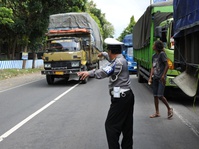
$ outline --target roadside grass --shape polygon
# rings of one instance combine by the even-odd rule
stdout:
[[[40,72],[41,70],[41,68],[36,68],[34,69],[0,69],[0,80],[8,79],[14,77],[21,75],[23,75],[33,73]]]

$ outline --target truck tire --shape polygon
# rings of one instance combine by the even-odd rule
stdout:
[[[99,62],[98,60],[96,69],[99,69],[100,67],[100,60]]]
[[[144,83],[145,81],[145,80],[141,74],[140,71],[140,65],[138,63],[137,68],[137,72],[138,82],[140,83]]]
[[[84,80],[80,80],[81,85],[82,84],[86,84],[88,82],[88,78],[90,77],[88,77]],[[87,69],[87,65],[86,67],[85,65],[83,71],[89,71]]]
[[[54,76],[50,75],[46,75],[46,80],[49,85],[52,85],[54,82]]]
[[[65,83],[68,83],[68,81],[70,77],[69,75],[66,75],[64,78]]]

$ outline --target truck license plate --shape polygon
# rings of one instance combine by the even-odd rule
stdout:
[[[61,72],[57,71],[59,72],[55,72],[56,75],[63,75],[65,73]]]

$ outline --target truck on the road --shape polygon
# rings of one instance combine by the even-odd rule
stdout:
[[[178,71],[174,69],[174,59],[173,26],[173,18],[172,20],[173,14],[173,1],[168,1],[166,2],[162,2],[150,5],[134,26],[133,31],[133,36],[134,36],[133,40],[134,56],[135,61],[137,61],[137,70],[138,82],[143,83],[147,82],[149,78],[152,65],[152,55],[154,54],[153,45],[156,40],[160,40],[164,43],[165,47],[164,48],[168,58],[169,69],[167,73],[166,86],[169,90],[171,86],[175,88],[177,87],[175,83],[174,83],[172,79],[178,75],[180,73]]]
[[[198,84],[199,76],[199,1],[197,0],[174,0],[174,32],[175,50],[174,54],[175,60],[175,68],[180,70],[182,73],[174,79],[174,81],[179,87],[183,91],[189,96],[193,97],[194,96],[199,94]]]
[[[48,32],[46,33],[47,41],[46,47],[46,51],[43,55],[44,65],[44,70],[41,71],[42,75],[46,75],[46,80],[49,85],[54,83],[54,78],[64,78],[67,82],[71,75],[77,75],[76,73],[80,71],[89,70],[99,67],[99,59],[97,55],[103,50],[102,35],[101,37],[100,31],[97,24],[91,16],[87,13],[77,13],[66,13],[50,15],[49,19],[49,23]],[[82,83],[86,83],[87,79],[82,81]]]
[[[133,35],[131,34],[127,34],[122,41],[124,43],[124,47],[122,53],[126,60],[127,60],[128,64],[128,69],[130,73],[136,73],[137,69],[137,64],[134,60],[133,55],[133,42],[132,44],[133,40],[132,42],[133,38]]]

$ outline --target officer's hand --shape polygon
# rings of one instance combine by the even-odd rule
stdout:
[[[77,72],[77,74],[80,78],[80,80],[85,80],[89,75],[88,71],[84,71],[80,72]]]
[[[100,53],[99,52],[98,57],[103,57],[103,55],[104,54]]]

